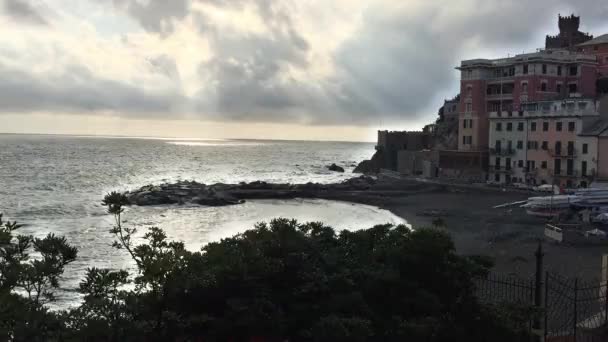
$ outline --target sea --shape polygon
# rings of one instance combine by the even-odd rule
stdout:
[[[88,267],[116,269],[133,269],[133,263],[125,252],[111,247],[113,239],[109,231],[113,221],[101,204],[104,195],[112,191],[125,191],[146,185],[185,180],[193,180],[207,184],[261,181],[282,183],[337,182],[353,177],[352,171],[358,162],[368,158],[375,152],[372,143],[291,141],[190,139],[0,134],[0,211],[6,219],[15,220],[24,225],[17,233],[42,237],[50,233],[64,237],[79,250],[78,259],[67,267],[59,289],[56,293],[57,301],[49,306],[54,309],[62,309],[77,305],[82,299],[76,290]],[[221,207],[182,206],[130,207],[123,216],[126,226],[139,228],[138,239],[149,227],[156,226],[164,229],[170,239],[183,241],[190,250],[198,250],[207,243],[238,234],[253,227],[255,223],[281,217],[294,218],[302,222],[317,221],[323,222],[339,230],[358,230],[385,223],[406,224],[404,220],[385,210],[371,206],[336,201],[296,199],[292,200],[252,200],[240,205]],[[330,172],[325,166],[333,163],[344,166],[346,173]]]

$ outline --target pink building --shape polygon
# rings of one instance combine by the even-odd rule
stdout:
[[[596,38],[581,44],[577,46],[579,52],[586,54],[590,54],[595,55],[598,63],[597,68],[600,78],[608,77],[608,34],[605,34]]]
[[[566,187],[584,187],[596,179],[598,167],[598,141],[589,130],[603,122],[599,109],[599,102],[592,98],[588,99],[573,97],[561,100],[529,102],[521,105],[521,110],[515,115],[497,112],[490,113],[490,137],[496,146],[491,150],[491,155],[489,171],[491,180],[501,183],[526,183],[531,185],[546,184],[556,184]]]
[[[590,137],[588,127],[596,120],[595,126],[608,118],[599,115],[599,99],[601,94],[608,94],[608,35],[596,37],[579,31],[580,18],[575,16],[559,17],[558,22],[560,33],[555,36],[546,36],[546,49],[499,59],[480,59],[464,60],[457,69],[461,72],[458,125],[458,147],[456,151],[440,151],[439,168],[459,171],[464,169],[480,171],[489,180],[502,183],[525,182],[530,184],[559,183],[565,186],[584,186],[592,178],[608,172],[608,160],[604,166],[602,159],[589,157],[595,154],[601,154],[599,146],[605,143],[604,153],[608,153],[608,141],[600,141],[599,133]]]
[[[465,151],[489,149],[489,112],[519,112],[523,103],[555,100],[573,97],[593,98],[596,96],[597,64],[595,56],[571,52],[564,50],[544,50],[539,52],[519,55],[513,57],[495,60],[479,59],[462,61],[461,66],[457,68],[461,71],[461,90],[459,138],[459,150]]]

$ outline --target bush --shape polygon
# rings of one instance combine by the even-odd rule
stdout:
[[[258,224],[250,231],[206,245],[200,252],[188,252],[182,243],[170,242],[160,228],[152,228],[144,235],[145,243],[135,246],[132,239],[136,229],[121,226],[125,197],[114,193],[106,196],[104,203],[117,222],[110,232],[116,237],[114,246],[125,250],[137,264],[137,273],[91,268],[78,289],[84,295],[81,306],[68,312],[52,313],[46,310],[41,299],[52,300],[51,294],[64,267],[76,257],[76,251],[63,240],[52,235],[42,240],[12,236],[17,223],[6,223],[0,235],[0,312],[2,337],[17,340],[84,340],[107,341],[141,340],[184,341],[197,340],[330,341],[401,340],[424,341],[466,341],[507,340],[517,334],[514,317],[480,305],[475,298],[472,278],[487,274],[490,265],[483,259],[457,256],[451,238],[442,231],[431,229],[411,230],[404,226],[379,225],[366,230],[337,232],[321,223],[301,224],[293,220],[280,219]],[[42,261],[30,260],[24,250],[31,247],[43,254]],[[17,296],[14,291],[24,289],[27,296]],[[127,291],[124,285],[134,282],[135,287]]]

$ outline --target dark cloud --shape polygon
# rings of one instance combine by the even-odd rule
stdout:
[[[185,101],[179,94],[166,93],[160,94],[153,94],[124,83],[95,77],[88,69],[76,65],[69,67],[61,74],[52,76],[35,74],[7,67],[0,64],[0,111],[7,113],[30,112],[43,111],[77,113],[86,113],[104,111],[111,111],[119,114],[149,116],[165,116],[169,113],[173,112],[176,106]]]
[[[41,15],[35,7],[26,0],[4,0],[4,9],[7,14],[15,19],[33,24],[42,25],[47,25],[48,23],[46,19]]]
[[[499,55],[542,47],[545,34],[557,34],[557,12],[565,15],[573,12],[582,16],[582,30],[598,35],[608,13],[608,2],[581,0],[575,3],[567,0],[509,1],[492,0],[444,1],[418,1],[416,7],[404,1],[402,6],[393,6],[380,1],[370,3],[365,9],[352,36],[343,43],[331,58],[335,71],[330,77],[316,78],[308,73],[315,62],[313,55],[314,48],[295,24],[296,11],[291,0],[113,0],[115,6],[123,10],[139,22],[144,29],[168,37],[177,22],[190,16],[198,23],[200,33],[208,39],[214,56],[199,66],[200,90],[191,99],[180,95],[182,79],[174,59],[164,55],[148,59],[150,72],[162,75],[175,84],[174,91],[162,95],[152,94],[121,82],[95,78],[85,70],[77,70],[52,80],[0,67],[0,102],[11,111],[54,110],[75,112],[82,111],[110,110],[128,115],[144,113],[175,115],[181,110],[198,113],[206,119],[250,121],[296,122],[318,124],[375,124],[432,118],[436,111],[438,96],[452,96],[459,84],[456,67],[461,59],[480,57],[481,49]],[[254,9],[266,27],[264,33],[243,32],[217,27],[208,14],[193,11],[193,1],[233,10]]]

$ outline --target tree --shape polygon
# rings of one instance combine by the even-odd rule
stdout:
[[[52,233],[42,239],[19,235],[14,237],[14,232],[22,226],[15,222],[3,221],[0,213],[0,335],[3,339],[19,341],[47,340],[61,332],[60,323],[55,314],[50,313],[43,305],[54,300],[53,292],[59,285],[59,278],[63,272],[66,265],[75,260],[77,253],[77,249],[69,245],[65,238],[56,237]],[[35,259],[29,255],[32,250],[38,255]],[[16,292],[24,294],[24,296],[17,295]]]
[[[127,201],[124,195],[113,193],[105,197],[104,203],[117,220],[111,232],[116,238],[115,247],[126,251],[133,259],[138,269],[132,276],[127,271],[90,268],[80,286],[84,301],[78,308],[59,314],[47,312],[39,298],[48,298],[65,264],[75,258],[75,252],[64,240],[51,236],[30,245],[48,258],[48,266],[41,268],[34,267],[36,261],[23,256],[29,246],[27,238],[8,238],[17,225],[9,222],[1,232],[3,257],[0,276],[3,293],[0,315],[3,319],[3,335],[20,340],[37,337],[46,340],[160,341],[171,340],[186,341],[195,340],[328,341],[404,340],[421,341],[487,340],[508,341],[519,337],[524,320],[518,311],[480,305],[475,296],[473,278],[486,275],[491,265],[483,258],[463,257],[456,254],[453,242],[444,231],[433,229],[412,230],[404,226],[380,225],[366,230],[337,232],[332,228],[317,222],[301,224],[294,220],[280,219],[258,224],[251,230],[207,245],[199,252],[188,252],[182,243],[169,241],[161,229],[152,227],[138,241],[135,228],[124,227],[121,218]],[[19,287],[33,290],[24,297],[12,293]]]

